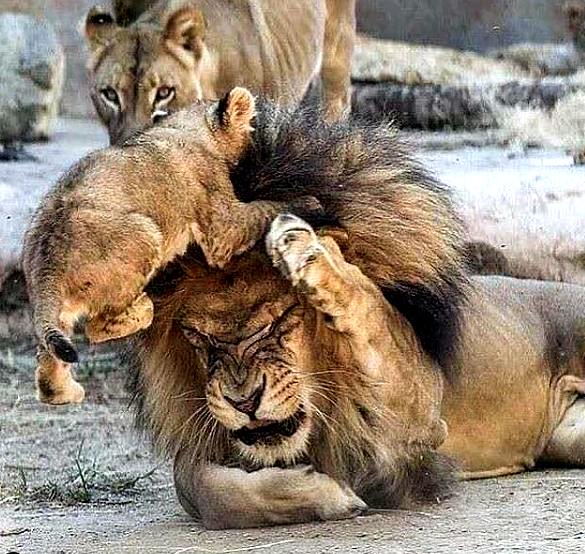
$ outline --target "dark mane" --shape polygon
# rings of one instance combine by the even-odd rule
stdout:
[[[253,142],[233,172],[232,178],[237,195],[242,201],[269,200],[290,201],[305,196],[317,197],[323,209],[321,214],[296,213],[317,228],[332,225],[345,228],[349,236],[348,259],[357,265],[381,287],[385,296],[411,323],[423,347],[445,370],[450,366],[449,361],[457,340],[461,308],[464,301],[467,282],[462,254],[462,226],[454,211],[449,191],[426,171],[411,155],[409,146],[399,139],[391,122],[372,123],[356,120],[330,125],[326,124],[317,109],[307,106],[294,111],[284,111],[260,99],[258,104]]]

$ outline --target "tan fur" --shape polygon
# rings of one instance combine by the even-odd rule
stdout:
[[[140,383],[148,427],[159,437],[159,447],[176,454],[175,481],[181,505],[211,528],[238,527],[353,517],[366,507],[356,494],[375,505],[381,489],[391,496],[392,485],[398,488],[403,480],[401,472],[439,446],[446,436],[446,427],[440,416],[442,385],[437,368],[421,349],[409,325],[384,299],[378,288],[355,266],[347,262],[330,236],[316,237],[309,226],[294,216],[281,216],[273,223],[267,244],[268,254],[286,278],[269,268],[265,254],[258,250],[231,264],[224,272],[213,271],[194,261],[185,267],[187,274],[170,295],[159,299],[153,325],[142,339]],[[247,426],[254,428],[258,422],[283,421],[301,411],[306,414],[294,436],[276,443],[247,445],[230,435]],[[234,407],[234,403],[250,397],[261,386],[263,391],[254,419]],[[224,360],[209,368],[210,342],[242,365],[237,367]],[[285,471],[269,469],[251,473],[221,466],[232,465],[254,468],[284,463],[295,466]],[[402,503],[417,498],[417,489],[406,491]],[[293,465],[299,462],[311,463],[316,472]],[[278,484],[289,479],[290,488]]]
[[[59,354],[60,347],[72,348],[67,341],[75,323],[82,316],[87,317],[86,334],[95,342],[125,336],[148,326],[153,318],[152,303],[142,291],[156,271],[185,250],[193,242],[199,245],[208,263],[214,266],[222,266],[258,240],[282,205],[271,202],[242,203],[237,200],[228,174],[250,139],[251,121],[255,114],[254,99],[246,89],[236,88],[218,105],[200,105],[151,129],[123,148],[109,148],[90,155],[73,167],[47,196],[34,217],[25,239],[23,264],[34,314],[35,329],[41,342],[37,375],[41,400],[54,404],[81,402],[84,392],[72,378],[66,361],[74,360]]]
[[[144,403],[145,426],[155,433],[161,447],[176,454],[175,477],[178,495],[185,509],[211,527],[242,527],[322,519],[351,517],[363,509],[350,491],[369,502],[366,484],[372,472],[383,475],[390,458],[394,464],[420,441],[453,456],[461,465],[461,477],[471,479],[505,475],[530,469],[539,461],[585,465],[585,413],[576,399],[585,392],[584,352],[585,324],[580,308],[585,300],[585,290],[575,286],[491,277],[475,277],[462,331],[461,346],[453,363],[457,370],[455,381],[445,383],[441,417],[448,422],[447,440],[441,445],[445,430],[437,412],[441,390],[407,325],[381,297],[376,287],[355,267],[344,261],[334,243],[323,235],[316,244],[297,223],[284,232],[278,221],[270,235],[268,250],[279,268],[286,257],[285,280],[270,272],[261,251],[249,254],[225,273],[208,270],[195,261],[186,261],[187,276],[160,299],[160,311],[143,341],[139,389]],[[258,363],[241,383],[228,371],[206,374],[205,337],[213,337],[235,345],[276,320],[297,302],[301,302],[276,328],[283,332],[287,360],[294,360],[293,370]],[[305,429],[283,444],[265,448],[232,445],[228,431],[250,424],[247,416],[235,410],[225,398],[247,398],[265,375],[265,399],[256,416],[282,420],[297,410],[300,403],[313,410]],[[247,466],[258,468],[280,461],[309,461],[319,468],[318,475],[293,465],[288,471],[293,490],[278,484],[287,479],[282,469],[266,469],[249,473],[240,469],[225,470],[224,465]],[[376,449],[378,467],[358,466],[348,473],[352,454]],[[385,420],[384,433],[374,433],[355,409],[356,399],[373,417]],[[321,424],[320,433],[311,439],[311,427]],[[342,488],[325,478],[334,475]]]
[[[585,391],[585,319],[582,308],[585,298],[585,289],[579,286],[497,277],[477,277],[465,316],[459,353],[455,361],[459,375],[456,381],[446,385],[442,412],[449,425],[449,434],[442,448],[461,462],[467,477],[489,477],[531,469],[536,463],[550,459],[549,443],[564,439],[556,435],[568,410]],[[585,462],[581,443],[575,441],[563,444],[565,454],[556,456],[554,463],[575,464],[575,452],[580,452],[582,466]],[[585,420],[581,411],[581,427]],[[580,441],[585,436],[581,428]],[[557,452],[562,451],[557,443]]]
[[[320,73],[322,78],[325,113],[330,120],[337,119],[349,112],[350,65],[355,31],[355,0],[296,0],[292,2],[277,0],[240,0],[234,3],[223,0],[160,0],[128,27],[117,25],[110,14],[98,8],[91,9],[86,19],[85,34],[90,51],[89,68],[92,98],[100,118],[107,127],[112,142],[121,141],[149,123],[160,112],[176,111],[199,99],[218,99],[234,86],[243,86],[285,105],[296,105],[303,97],[313,79]],[[135,18],[138,10],[124,2],[117,2],[116,12],[123,25]]]

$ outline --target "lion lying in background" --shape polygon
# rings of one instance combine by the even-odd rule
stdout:
[[[240,200],[286,201],[307,195],[317,197],[325,213],[307,221],[285,214],[275,220],[265,242],[221,269],[210,268],[196,248],[154,280],[148,291],[155,305],[152,325],[137,336],[133,350],[133,385],[140,426],[151,434],[159,450],[174,458],[175,486],[182,506],[210,528],[241,527],[352,517],[366,508],[406,505],[440,495],[450,472],[443,454],[456,460],[467,479],[503,475],[528,469],[541,462],[582,466],[585,462],[585,379],[583,363],[585,290],[575,286],[491,277],[465,277],[461,229],[446,191],[415,163],[387,125],[368,127],[355,122],[326,127],[311,112],[289,114],[266,104],[259,109],[252,142],[231,177]]]
[[[99,8],[91,9],[85,22],[85,34],[90,53],[89,67],[92,99],[100,119],[107,126],[111,142],[122,141],[151,122],[158,114],[183,108],[200,99],[218,99],[235,86],[243,86],[285,105],[295,105],[302,99],[314,78],[321,75],[325,113],[328,119],[335,120],[347,114],[350,108],[350,67],[355,31],[355,0],[240,0],[236,3],[225,0],[161,0],[157,2],[116,2],[115,10],[122,23],[134,22],[126,28],[118,25],[110,13]],[[140,8],[148,9],[138,17]]]

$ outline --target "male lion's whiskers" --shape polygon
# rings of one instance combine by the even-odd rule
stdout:
[[[201,406],[190,415],[188,419],[183,422],[175,431],[175,433],[180,433],[179,442],[182,443],[184,438],[185,434],[189,427],[191,427],[191,432],[199,426],[201,418],[205,417],[209,417],[211,414],[206,410],[207,406],[204,404]]]
[[[193,427],[191,430],[191,434],[189,438],[189,445],[192,445],[194,436],[196,434],[198,440],[194,443],[193,452],[199,453],[205,450],[201,448],[204,439],[210,440],[210,436],[207,432],[213,430],[217,424],[217,420],[208,412],[206,418],[200,428]],[[206,456],[200,455],[199,458],[202,458]]]
[[[206,400],[206,397],[202,397],[188,396],[192,393],[195,393],[199,391],[196,389],[192,389],[179,394],[175,395],[170,398],[173,400],[181,399],[190,400]]]

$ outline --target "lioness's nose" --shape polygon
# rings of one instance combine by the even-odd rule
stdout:
[[[225,395],[224,396],[228,403],[232,405],[235,409],[251,417],[253,417],[260,404],[263,392],[264,392],[264,385],[260,385],[248,398],[242,399],[234,399],[229,397]]]

